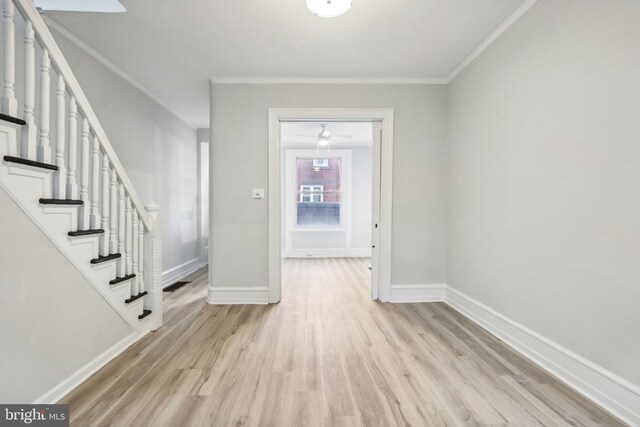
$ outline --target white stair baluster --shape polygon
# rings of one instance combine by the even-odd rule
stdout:
[[[55,163],[59,169],[54,175],[54,184],[53,197],[59,199],[65,199],[66,195],[66,171],[65,160],[66,138],[65,128],[66,124],[65,83],[62,75],[59,73],[57,85],[56,120],[56,148]]]
[[[145,292],[144,275],[144,265],[145,261],[144,248],[144,233],[145,227],[143,223],[141,218],[139,219],[138,238],[138,252],[139,250],[138,259],[138,275],[137,279],[138,287],[139,292]]]
[[[37,128],[35,122],[35,89],[35,36],[32,24],[28,19],[25,25],[24,43],[24,119],[27,123],[22,130],[22,146],[21,151],[23,159],[36,160],[37,156],[36,152],[37,146]]]
[[[101,242],[100,249],[100,255],[105,256],[109,254],[109,250],[110,216],[110,166],[107,154],[103,151],[102,156],[102,228],[104,231]]]
[[[83,120],[81,134],[81,173],[80,198],[83,203],[80,210],[81,214],[79,218],[79,230],[88,230],[91,228],[90,223],[90,210],[89,187],[90,165],[90,153],[89,140],[90,132],[88,120],[84,117]]]
[[[114,169],[111,169],[111,176],[110,183],[111,187],[110,194],[110,221],[109,244],[109,253],[114,254],[118,252],[118,242],[117,238],[118,222],[118,198],[117,175]]]
[[[139,293],[137,276],[139,275],[138,268],[138,234],[139,234],[138,230],[139,224],[137,211],[134,208],[132,211],[132,234],[131,238],[132,244],[132,253],[131,257],[132,261],[132,269],[131,273],[137,277],[133,279],[132,284],[133,294],[138,295]]]
[[[91,222],[91,228],[95,230],[101,227],[100,213],[99,209],[100,193],[100,143],[98,137],[94,135],[93,140],[92,152],[91,181],[91,214],[90,218]]]
[[[51,153],[49,132],[50,130],[50,72],[51,64],[48,51],[47,49],[43,49],[43,53],[41,63],[40,103],[39,143],[37,157],[39,162],[51,163]]]
[[[78,193],[77,174],[76,176],[78,147],[77,142],[77,105],[75,97],[71,96],[69,106],[69,118],[68,137],[69,141],[68,148],[68,166],[67,189],[66,195],[68,199],[77,200],[79,196]]]
[[[4,0],[3,4],[4,30],[3,39],[4,37],[4,86],[3,95],[1,99],[1,107],[2,113],[15,117],[17,114],[17,100],[15,94],[15,26],[14,22],[15,8],[12,0]]]
[[[118,253],[122,254],[118,262],[118,277],[122,277],[126,276],[125,259],[125,244],[126,232],[125,201],[125,192],[123,184],[120,181],[119,188],[119,204],[118,227]]]
[[[125,275],[129,275],[132,274],[132,236],[133,232],[132,215],[132,209],[130,197],[127,194],[126,199],[126,209],[125,222],[126,226],[125,233],[125,252],[123,255],[125,262]],[[135,295],[134,291],[133,286],[130,287],[132,295]]]

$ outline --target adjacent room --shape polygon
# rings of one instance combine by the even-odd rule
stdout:
[[[640,0],[282,0],[278,2],[129,0],[3,0],[0,53],[0,425],[143,426],[640,426]]]

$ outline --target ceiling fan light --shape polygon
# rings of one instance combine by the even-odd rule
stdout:
[[[318,146],[323,146],[321,147],[328,146],[329,142],[329,140],[328,138],[324,138],[320,137],[318,141]]]
[[[352,4],[352,0],[307,0],[307,6],[310,11],[314,14],[320,17],[336,17],[344,14],[350,9]]]

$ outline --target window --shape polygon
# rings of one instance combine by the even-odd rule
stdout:
[[[322,159],[306,158],[296,158],[296,187],[298,191],[296,199],[296,226],[339,226],[341,222],[342,191],[341,184],[341,158],[326,158]]]
[[[311,203],[312,202],[323,202],[323,185],[300,185],[299,196],[299,202]]]

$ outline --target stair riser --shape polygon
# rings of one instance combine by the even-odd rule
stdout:
[[[71,237],[67,236],[72,246],[76,251],[78,257],[81,257],[89,255],[93,258],[97,257],[99,255],[100,245],[100,237],[96,235],[88,235],[90,236],[75,237]]]
[[[26,191],[36,191],[44,195],[45,198],[50,197],[51,195],[52,176],[53,172],[37,168],[33,168],[26,166],[17,165],[13,163],[2,162],[7,166],[8,172],[13,177],[13,181]],[[38,205],[38,198],[33,202]],[[25,177],[31,179],[24,179]]]
[[[42,231],[132,328],[140,332],[148,329],[147,322],[139,322],[138,317],[142,312],[146,297],[127,306],[124,302],[131,294],[131,280],[114,289],[108,282],[117,276],[117,260],[97,265],[90,264],[90,260],[99,255],[100,236],[70,237],[67,233],[77,229],[79,210],[77,206],[43,206],[38,203],[39,198],[51,198],[53,172],[37,170],[29,166],[5,163],[3,160],[0,164],[0,184]],[[0,123],[0,159],[5,155],[16,155],[17,146],[14,140],[12,145],[8,140],[17,138],[16,132],[10,127]]]

